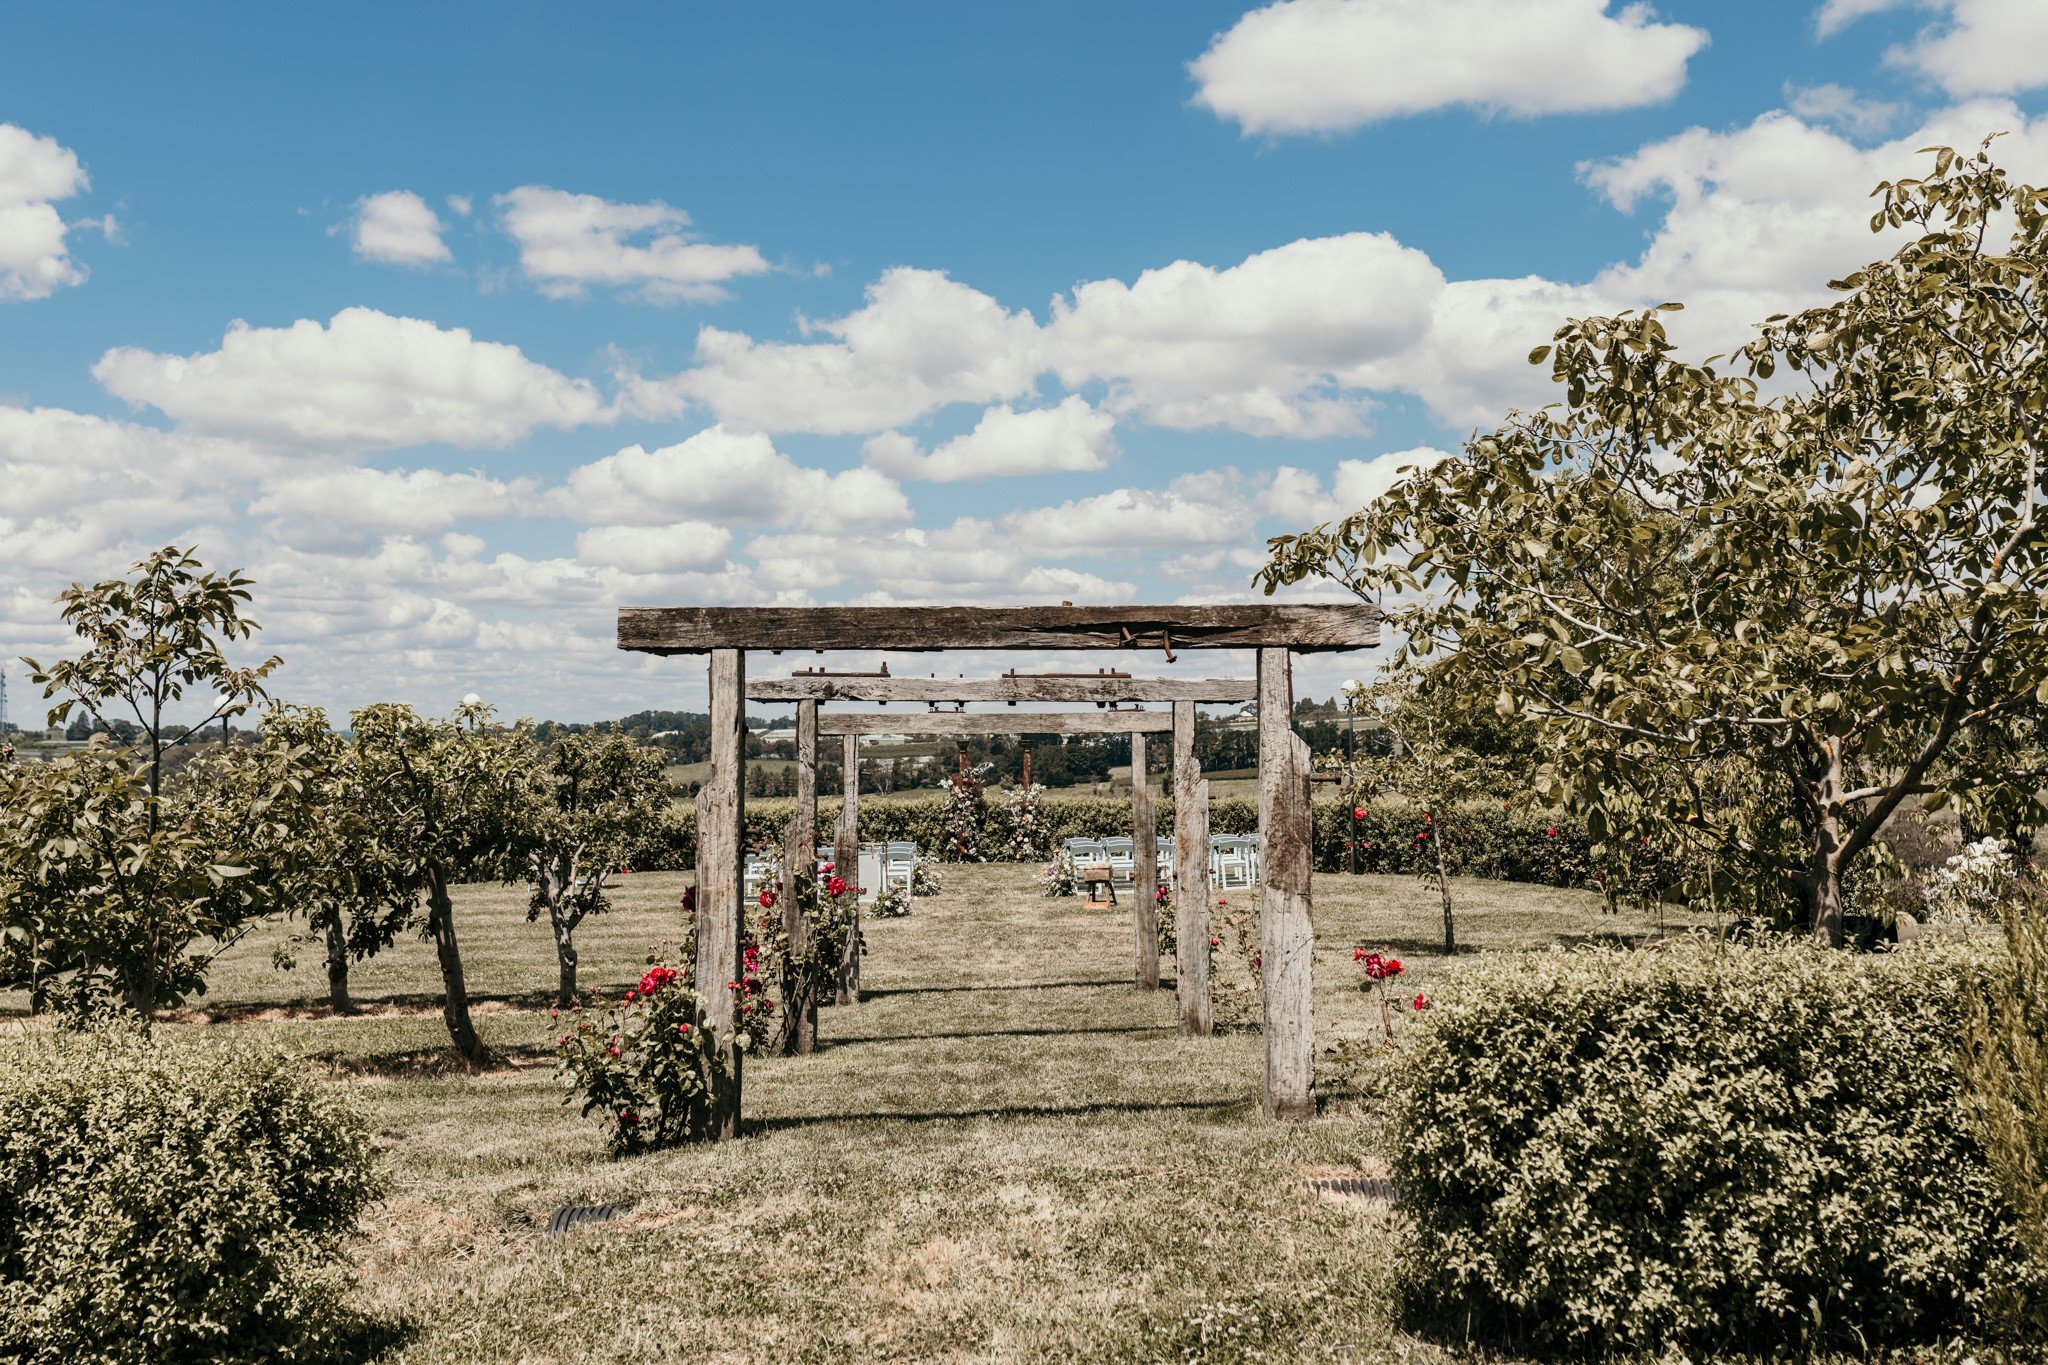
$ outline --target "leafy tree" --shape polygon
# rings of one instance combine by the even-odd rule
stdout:
[[[662,752],[619,733],[587,732],[562,736],[547,753],[542,769],[542,799],[537,803],[533,828],[527,834],[526,873],[534,888],[527,917],[531,923],[546,915],[553,934],[559,965],[558,1003],[565,1008],[576,1002],[578,957],[572,936],[585,918],[608,909],[607,878],[626,861],[634,844],[661,820],[672,799]]]
[[[2010,829],[2040,822],[2039,769],[2009,737],[2032,726],[2048,693],[2048,538],[2041,525],[2048,394],[2048,209],[2041,189],[2013,184],[1987,155],[1936,150],[1930,178],[1882,184],[1873,225],[1917,229],[1895,255],[1839,281],[1833,302],[1770,321],[1725,365],[1678,361],[1658,310],[1568,322],[1531,359],[1549,360],[1566,402],[1510,421],[1341,522],[1273,541],[1265,586],[1329,577],[1388,604],[1403,667],[1443,654],[1496,681],[1498,710],[1534,720],[1550,755],[1545,790],[1583,813],[1594,838],[1690,840],[1718,861],[1746,860],[1800,900],[1815,937],[1842,942],[1844,880],[1906,801],[1958,802]],[[1734,820],[1698,777],[1738,763],[1786,805]],[[1786,842],[1749,839],[1744,825],[1791,829]]]
[[[55,1003],[75,1012],[90,1012],[110,993],[146,1021],[156,1009],[203,990],[206,967],[256,920],[276,911],[288,886],[295,825],[283,816],[292,801],[295,755],[279,752],[241,770],[233,782],[214,782],[209,774],[176,802],[169,820],[130,755],[96,739],[84,752],[50,762],[0,766],[0,982],[27,989],[36,1009]]]
[[[163,792],[164,750],[184,744],[210,724],[243,714],[265,696],[264,681],[282,662],[275,655],[250,668],[231,665],[224,647],[251,638],[259,626],[241,615],[252,582],[235,569],[221,575],[205,571],[191,550],[169,545],[131,566],[132,578],[73,585],[59,596],[61,616],[85,644],[80,656],[47,665],[24,658],[46,698],[58,698],[49,711],[48,724],[64,724],[75,708],[91,718],[94,731],[117,730],[127,723],[109,713],[124,707],[134,718],[147,759],[148,827],[154,832],[163,815],[154,804]],[[166,729],[165,711],[183,702],[189,689],[211,694],[207,714],[196,726]]]
[[[389,946],[409,924],[413,905],[384,874],[384,861],[353,742],[331,729],[324,709],[278,706],[264,714],[257,746],[234,750],[212,765],[225,773],[261,772],[277,753],[291,754],[296,775],[283,813],[292,843],[288,885],[281,897],[285,913],[301,915],[324,954],[330,1004],[338,1014],[354,1011],[349,989],[350,966]]]
[[[1454,688],[1430,684],[1447,682],[1446,676],[1390,679],[1358,689],[1346,702],[1366,715],[1372,731],[1384,733],[1396,741],[1383,752],[1370,751],[1354,756],[1346,765],[1352,799],[1392,792],[1407,798],[1423,822],[1414,833],[1415,843],[1428,845],[1420,865],[1439,894],[1446,954],[1457,953],[1451,879],[1458,869],[1456,811],[1460,804],[1477,797],[1497,795],[1507,784],[1507,762],[1460,741],[1498,728],[1472,724]]]
[[[287,812],[297,779],[294,752],[280,749],[245,767],[234,783],[202,764],[176,792],[166,792],[164,754],[188,736],[165,725],[164,712],[196,692],[208,697],[208,722],[238,714],[264,695],[263,681],[279,664],[275,656],[250,669],[230,664],[224,647],[252,636],[257,626],[242,616],[249,579],[206,572],[190,552],[169,546],[133,566],[133,577],[71,587],[57,599],[83,647],[79,656],[47,664],[26,660],[52,706],[50,723],[87,722],[95,741],[83,752],[49,764],[8,769],[0,778],[0,926],[6,933],[0,971],[29,989],[38,1006],[60,997],[82,1009],[109,991],[146,1019],[157,1007],[202,989],[205,966],[253,920],[275,910],[295,848]],[[138,742],[142,758],[108,741],[109,736]],[[135,723],[108,712],[125,706]]]
[[[523,873],[527,842],[541,796],[534,744],[526,728],[491,726],[489,707],[464,703],[449,720],[423,717],[403,704],[377,704],[354,712],[351,721],[363,812],[375,834],[376,872],[390,901],[414,911],[424,902],[424,930],[435,946],[444,989],[443,1013],[455,1051],[473,1065],[488,1057],[471,1018],[450,891],[460,881],[516,881]]]

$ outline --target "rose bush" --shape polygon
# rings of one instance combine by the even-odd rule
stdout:
[[[565,1103],[582,1094],[582,1114],[596,1117],[606,1130],[609,1148],[621,1155],[708,1139],[714,1132],[713,1084],[726,1069],[726,1047],[701,1022],[698,997],[678,971],[655,959],[637,984],[620,1002],[594,1013],[579,1006],[555,1016],[571,1021],[557,1039],[558,1068],[573,1089]]]

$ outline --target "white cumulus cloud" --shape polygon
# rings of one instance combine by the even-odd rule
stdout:
[[[896,478],[952,482],[1056,472],[1087,472],[1105,468],[1116,453],[1113,417],[1092,407],[1080,396],[1070,395],[1054,406],[1019,411],[1005,404],[985,410],[973,429],[924,453],[914,438],[893,430],[868,439],[862,450],[869,465]]]
[[[399,189],[359,198],[348,225],[353,252],[363,259],[410,266],[422,266],[451,261],[452,255],[442,237],[443,225],[439,217],[419,194]]]
[[[1913,38],[1888,50],[1887,63],[1913,71],[1955,96],[2009,94],[2048,86],[2048,7],[2039,0],[1826,0],[1816,19],[1820,34],[1827,37],[1865,16],[1887,10],[1907,9],[1932,16]]]
[[[530,184],[497,197],[504,229],[517,243],[522,271],[544,294],[560,298],[581,296],[591,285],[613,287],[651,302],[704,301],[726,297],[725,281],[768,272],[770,264],[753,245],[708,243],[689,231],[690,215],[663,202],[622,203]]]
[[[929,269],[893,268],[868,287],[863,307],[839,319],[805,322],[805,331],[828,339],[802,342],[761,342],[742,334],[704,326],[698,335],[695,366],[673,381],[679,394],[707,404],[728,426],[769,432],[866,433],[902,425],[946,404],[1011,399],[1030,391],[1036,371],[1037,325],[1027,312],[1009,312],[989,296]]]
[[[659,524],[689,515],[776,525],[897,525],[910,519],[911,509],[899,485],[874,469],[858,468],[836,474],[797,465],[761,433],[734,432],[716,424],[676,444],[650,451],[636,444],[573,470],[552,499],[558,514],[592,522]]]
[[[1279,0],[1245,15],[1190,65],[1199,103],[1253,133],[1278,134],[1334,131],[1459,104],[1488,112],[1529,115],[1629,108],[1667,101],[1683,86],[1688,61],[1708,40],[1701,29],[1658,21],[1644,3],[1615,8],[1604,0]]]
[[[1258,435],[1317,436],[1360,430],[1367,404],[1353,382],[1361,368],[1412,346],[1426,328],[1444,277],[1427,255],[1380,232],[1298,240],[1221,269],[1185,260],[1144,272],[1130,285],[1116,280],[1087,281],[1054,302],[1045,347],[1060,380],[1070,385],[1099,380],[1107,386],[1109,411],[1172,428],[1219,427]]]
[[[180,357],[131,348],[109,349],[92,369],[106,390],[134,404],[151,406],[192,429],[303,446],[361,450],[440,442],[468,448],[512,445],[540,425],[567,428],[613,420],[616,415],[588,381],[569,378],[528,358],[513,345],[476,340],[467,330],[357,307],[337,313],[328,324],[304,319],[282,328],[257,328],[237,321],[215,351]]]
[[[730,529],[700,521],[684,521],[662,526],[616,525],[593,527],[578,533],[576,544],[579,559],[587,563],[637,573],[661,573],[712,568],[723,564],[733,536]]]
[[[536,514],[539,509],[536,480],[503,481],[473,472],[453,472],[436,469],[386,470],[358,466],[314,471],[297,470],[265,481],[264,489],[247,510],[254,516],[284,519],[301,539],[309,533],[324,543],[362,533],[422,533],[441,530],[463,522],[516,518]]]
[[[90,182],[75,153],[48,136],[37,136],[14,124],[0,123],[0,301],[25,301],[45,298],[61,288],[82,283],[89,272],[70,255],[67,234],[76,224],[67,224],[54,204],[84,191]],[[112,235],[112,219],[96,224]]]

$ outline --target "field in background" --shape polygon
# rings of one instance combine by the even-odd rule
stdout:
[[[1439,1352],[1401,1336],[1386,1318],[1397,1225],[1382,1205],[1308,1193],[1304,1178],[1374,1170],[1354,1098],[1332,1083],[1327,1116],[1299,1127],[1270,1124],[1259,1114],[1260,1040],[1249,1032],[1186,1040],[1174,1028],[1173,994],[1132,989],[1128,919],[1039,896],[1028,866],[948,866],[946,891],[907,918],[868,923],[867,1001],[824,1011],[816,1056],[748,1060],[745,1140],[718,1148],[609,1161],[596,1128],[565,1106],[552,1069],[552,946],[516,887],[465,888],[456,916],[482,1032],[504,1064],[473,1076],[448,1065],[431,948],[413,939],[357,970],[361,1017],[328,1017],[318,954],[281,973],[271,963],[288,934],[272,925],[225,954],[204,1004],[170,1026],[281,1046],[315,1060],[370,1111],[393,1183],[359,1243],[364,1307],[405,1327],[383,1360],[403,1362],[891,1359],[916,1358],[1154,1360],[1289,1342],[1288,1358],[1395,1351],[1426,1360]],[[1353,945],[1391,946],[1408,960],[1402,991],[1454,992],[1461,962],[1433,954],[1439,930],[1433,892],[1408,878],[1316,877],[1318,1045],[1366,1032],[1377,1017],[1356,987]],[[1485,882],[1460,883],[1460,943],[1480,952],[1654,933],[1655,919],[1604,914],[1593,894]],[[641,972],[649,947],[674,936],[684,874],[641,874],[621,882],[617,910],[580,931],[586,983],[616,998]],[[629,1202],[625,1218],[549,1240],[546,1222],[565,1204]]]

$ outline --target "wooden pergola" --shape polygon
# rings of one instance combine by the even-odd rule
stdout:
[[[618,619],[618,647],[640,653],[709,655],[711,771],[698,796],[696,989],[703,1021],[716,1037],[732,1038],[733,1006],[726,984],[735,978],[745,917],[743,823],[744,714],[746,701],[797,703],[798,811],[785,833],[784,867],[801,867],[815,845],[817,753],[820,736],[841,739],[846,797],[835,839],[836,859],[846,868],[857,862],[857,743],[862,734],[1128,733],[1133,742],[1135,873],[1144,880],[1134,889],[1135,979],[1141,988],[1158,986],[1155,826],[1143,773],[1146,735],[1171,732],[1174,752],[1175,866],[1179,883],[1176,992],[1184,1032],[1209,1032],[1207,786],[1193,754],[1196,704],[1256,700],[1259,720],[1259,828],[1262,842],[1261,939],[1266,1109],[1274,1118],[1303,1119],[1314,1113],[1309,754],[1292,727],[1291,653],[1369,648],[1379,643],[1380,612],[1369,605],[1304,605],[972,608],[623,608]],[[985,680],[834,674],[746,682],[745,651],[1158,650],[1249,648],[1257,652],[1256,680],[1192,680],[1100,675],[1010,675]],[[1003,714],[952,712],[819,714],[822,702],[1041,703],[1091,704],[1094,710]],[[721,1137],[737,1133],[741,1091],[740,1053],[733,1049],[719,1106]],[[786,897],[785,922],[796,948],[806,927],[795,897]],[[1171,712],[1115,709],[1148,702],[1172,704]],[[841,999],[854,999],[858,972],[850,971]]]

